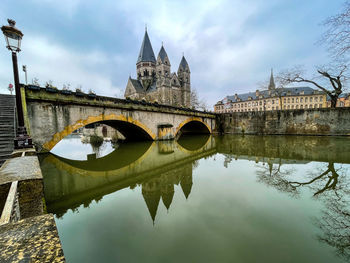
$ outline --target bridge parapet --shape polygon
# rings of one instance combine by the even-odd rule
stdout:
[[[99,96],[94,94],[88,94],[81,92],[75,92],[67,90],[49,89],[31,85],[24,85],[26,100],[35,100],[65,104],[87,105],[91,106],[119,108],[134,110],[140,110],[178,114],[211,118],[215,118],[216,114],[211,112],[201,111],[189,108],[179,107],[168,105],[128,99],[123,99],[103,96]]]
[[[107,97],[61,90],[40,88],[36,86],[23,86],[22,91],[26,124],[36,146],[39,151],[49,151],[62,139],[76,130],[89,124],[96,123],[104,123],[113,127],[123,134],[127,140],[163,140],[174,139],[185,133],[211,133],[216,127],[216,114],[212,113],[165,105]]]

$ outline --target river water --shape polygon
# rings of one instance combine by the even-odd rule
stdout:
[[[105,141],[101,147],[82,144],[78,136],[68,138],[60,142],[50,154],[40,156],[41,167],[43,172],[47,210],[54,215],[67,262],[328,262],[347,262],[350,258],[350,138],[342,137],[227,136],[220,137],[206,136],[184,137],[178,141],[123,143],[114,146]]]

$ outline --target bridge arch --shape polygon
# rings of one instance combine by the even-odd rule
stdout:
[[[53,135],[51,140],[44,143],[43,146],[44,149],[49,151],[60,141],[65,137],[70,134],[74,131],[87,125],[94,123],[104,123],[113,127],[117,128],[124,136],[128,140],[156,140],[156,135],[147,126],[138,120],[133,119],[132,117],[126,116],[122,114],[118,115],[114,114],[104,115],[106,114],[102,114],[95,116],[90,116],[86,119],[83,120],[79,120],[73,124],[67,126],[62,130],[58,132]]]
[[[199,117],[190,117],[179,124],[179,125],[176,129],[175,135],[178,139],[181,135],[186,134],[209,134],[211,133],[211,129],[209,125]]]

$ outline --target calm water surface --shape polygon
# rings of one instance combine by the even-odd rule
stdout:
[[[98,148],[82,144],[79,137],[71,137],[63,141],[53,150],[53,154],[41,156],[41,165],[44,176],[45,194],[48,211],[55,214],[56,222],[67,262],[348,262],[350,258],[350,139],[343,137],[226,136],[222,137],[197,136],[184,138],[176,142],[124,143],[114,148],[107,142]]]

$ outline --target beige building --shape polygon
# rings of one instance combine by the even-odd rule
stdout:
[[[318,90],[313,89],[309,87],[281,88],[275,88],[273,73],[271,72],[270,82],[267,90],[251,92],[240,94],[236,94],[232,96],[228,96],[214,105],[214,111],[219,113],[234,112],[261,111],[297,109],[323,108],[327,108],[327,98],[326,94]]]
[[[136,65],[137,75],[137,79],[129,78],[124,94],[125,98],[155,102],[162,104],[185,107],[190,107],[190,94],[191,90],[190,77],[190,71],[189,66],[184,56],[182,58],[177,73],[171,71],[171,64],[167,54],[163,46],[161,47],[156,60],[153,50],[147,31],[146,30]]]

